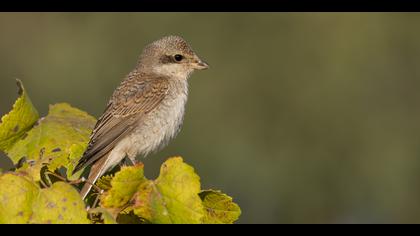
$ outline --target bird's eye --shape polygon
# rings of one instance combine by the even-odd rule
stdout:
[[[182,55],[178,54],[177,53],[174,57],[174,59],[178,62],[182,61],[184,57]]]

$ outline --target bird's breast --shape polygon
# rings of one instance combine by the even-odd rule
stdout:
[[[145,156],[150,153],[166,145],[170,140],[176,136],[182,126],[186,103],[187,101],[188,90],[186,82],[184,84],[176,84],[171,86],[168,93],[156,108],[144,116],[144,118],[140,120],[137,126],[133,132],[129,137],[132,144],[127,152],[128,155],[133,157],[139,155]]]

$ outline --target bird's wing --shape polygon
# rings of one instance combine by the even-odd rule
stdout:
[[[129,79],[123,82],[115,92],[103,115],[99,119],[92,133],[88,147],[78,164],[75,168],[73,173],[95,162],[114,148],[116,144],[124,138],[134,127],[134,123],[140,120],[143,116],[151,111],[163,100],[167,93],[169,88],[168,81],[166,78],[156,78],[152,79],[145,79],[141,81],[137,81]]]

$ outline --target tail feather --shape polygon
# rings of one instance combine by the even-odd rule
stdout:
[[[105,167],[106,162],[108,158],[106,157],[109,155],[105,155],[105,156],[101,158],[92,165],[88,178],[86,182],[80,192],[80,194],[82,197],[84,200],[92,188],[93,185],[97,180],[106,170],[104,169]]]

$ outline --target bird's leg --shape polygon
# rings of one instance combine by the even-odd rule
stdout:
[[[93,183],[89,181],[88,181],[83,177],[79,180],[80,182],[78,183],[85,182],[83,183],[91,185],[94,190],[98,192],[99,196],[100,195],[105,191]]]
[[[136,158],[132,158],[128,155],[126,155],[122,161],[118,164],[120,168],[124,166],[132,166],[138,163],[137,162],[135,159]]]
[[[137,162],[135,155],[134,157],[130,157],[129,155],[130,162],[131,160],[132,165],[135,165],[139,163],[138,160]]]

